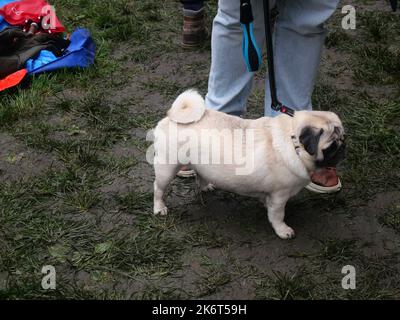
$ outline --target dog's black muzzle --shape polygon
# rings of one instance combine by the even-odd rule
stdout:
[[[339,163],[345,158],[345,151],[346,147],[344,141],[339,144],[335,140],[328,148],[323,150],[324,159],[316,162],[316,166],[320,168],[327,167],[334,167]]]

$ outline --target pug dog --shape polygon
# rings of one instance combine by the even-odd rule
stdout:
[[[310,182],[310,173],[319,167],[336,166],[344,157],[345,146],[344,139],[344,129],[340,119],[335,113],[323,111],[296,111],[293,117],[284,114],[271,118],[266,116],[255,120],[245,119],[206,108],[204,100],[195,90],[188,90],[178,96],[164,119],[159,122],[154,131],[154,167],[155,171],[154,194],[154,214],[167,215],[167,208],[162,198],[168,185],[183,165],[188,165],[196,171],[201,190],[208,191],[217,188],[242,195],[256,197],[260,199],[266,208],[268,219],[277,235],[284,240],[295,237],[295,231],[284,222],[285,206],[288,200],[295,195]]]

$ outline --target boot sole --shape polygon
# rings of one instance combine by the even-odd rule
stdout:
[[[337,184],[334,186],[328,187],[324,187],[319,185],[312,182],[309,183],[305,188],[310,191],[315,193],[326,194],[336,193],[340,191],[342,189],[342,185],[340,179],[339,179]]]

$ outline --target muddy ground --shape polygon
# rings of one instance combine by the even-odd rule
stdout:
[[[209,36],[201,48],[190,51],[180,48],[181,13],[179,3],[172,1],[116,1],[112,5],[104,1],[54,1],[61,19],[70,29],[81,24],[90,28],[97,43],[96,65],[86,70],[64,71],[35,77],[29,87],[0,94],[0,297],[5,299],[26,298],[61,298],[154,299],[160,298],[261,299],[379,299],[400,297],[400,192],[398,187],[400,144],[399,132],[400,102],[400,77],[399,14],[391,13],[385,1],[347,1],[357,8],[357,29],[349,31],[340,28],[342,3],[329,24],[330,29],[313,98],[314,109],[335,111],[342,117],[348,136],[348,156],[339,169],[344,188],[339,194],[327,196],[316,195],[304,190],[287,204],[287,223],[296,230],[297,238],[287,241],[277,239],[267,220],[265,208],[256,200],[220,191],[204,194],[198,191],[195,180],[175,179],[165,199],[171,213],[166,217],[151,216],[153,171],[145,158],[147,147],[146,134],[165,114],[177,94],[190,87],[196,87],[205,95],[210,62]],[[262,115],[265,68],[256,75],[254,89],[247,106],[247,117],[256,118]],[[57,289],[49,291],[41,288],[41,267],[52,264],[57,269]],[[356,269],[356,290],[343,290],[341,268],[352,264]],[[216,10],[215,1],[210,1],[206,6],[208,33]]]

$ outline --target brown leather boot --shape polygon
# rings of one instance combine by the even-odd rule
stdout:
[[[199,46],[205,38],[205,25],[204,10],[203,8],[197,11],[183,9],[183,14],[184,18],[183,25],[182,46],[185,48],[193,48]]]

